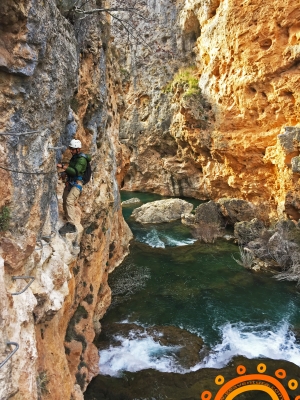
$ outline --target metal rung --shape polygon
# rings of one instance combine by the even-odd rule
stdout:
[[[42,241],[43,240],[47,239],[51,239],[55,237],[56,233],[55,231],[51,231],[51,234],[47,236],[41,236]]]
[[[12,295],[17,295],[21,294],[26,291],[28,287],[32,284],[35,279],[35,277],[31,276],[12,276],[13,281],[14,280],[21,279],[31,279],[31,280],[25,287],[22,291],[13,293],[9,293]]]
[[[41,239],[37,240],[37,243],[39,243],[39,247],[35,247],[35,250],[40,250],[45,246],[46,246],[50,245],[51,241],[55,236],[57,232],[54,231],[53,230],[49,236],[41,236]],[[43,245],[42,240],[46,241],[45,245],[44,243]]]
[[[19,348],[19,344],[15,342],[8,342],[5,344],[9,345],[13,345],[16,346],[14,350],[8,355],[4,361],[0,363],[0,368],[6,364],[7,362],[14,354]]]
[[[39,239],[38,238],[37,243],[40,243],[39,247],[36,247],[35,250],[40,250],[45,246],[50,245],[51,240],[52,239],[54,238],[57,232],[55,231],[51,231],[51,234],[48,236],[41,236],[41,239]],[[43,244],[42,241],[43,240],[47,242],[48,243]],[[48,240],[49,238],[50,240]]]
[[[47,242],[48,243],[43,244],[39,241],[37,242],[41,243],[40,246],[41,247],[35,247],[35,250],[41,250],[44,246],[48,246],[51,244]]]

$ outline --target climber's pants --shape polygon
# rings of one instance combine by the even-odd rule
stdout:
[[[71,187],[70,191],[68,186],[66,186],[63,193],[63,207],[64,211],[67,221],[68,222],[74,225],[76,225],[76,209],[75,205],[77,200],[81,193],[81,191],[76,187]]]

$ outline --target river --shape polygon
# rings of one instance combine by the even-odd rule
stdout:
[[[179,222],[151,225],[142,225],[135,222],[130,218],[132,210],[144,203],[164,198],[155,194],[122,192],[122,200],[137,196],[141,203],[123,207],[124,216],[134,234],[130,255],[124,261],[110,276],[109,282],[114,294],[112,304],[102,321],[103,327],[116,327],[107,343],[100,350],[100,371],[104,376],[119,377],[128,371],[135,374],[139,371],[151,369],[160,372],[162,377],[167,373],[188,374],[206,368],[219,369],[225,367],[235,356],[243,356],[249,359],[259,359],[286,360],[300,367],[300,341],[296,338],[300,331],[300,296],[295,283],[277,281],[271,274],[252,272],[241,267],[232,257],[239,258],[237,245],[225,239],[218,240],[213,244],[201,243],[192,238],[189,228]],[[187,331],[197,338],[203,338],[203,343],[200,353],[196,345],[189,351],[198,353],[181,359],[177,354],[183,343],[176,343],[176,334],[179,339]],[[157,339],[165,335],[162,327],[173,327],[171,343]],[[196,206],[201,202],[196,200],[186,199]],[[96,399],[123,398],[109,396]],[[122,331],[120,323],[129,328]],[[148,328],[157,327],[155,333]],[[270,398],[263,393],[260,398]],[[173,398],[173,394],[169,396],[159,398]]]

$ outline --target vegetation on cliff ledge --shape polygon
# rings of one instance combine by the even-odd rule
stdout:
[[[198,85],[198,80],[196,76],[196,66],[191,66],[189,67],[180,69],[175,75],[172,81],[168,84],[166,86],[163,90],[166,93],[173,92],[177,90],[177,89],[181,87],[184,93],[183,96],[186,98],[194,96],[201,96],[201,91]]]
[[[0,231],[2,231],[2,232],[7,230],[9,226],[10,220],[11,218],[10,211],[9,207],[5,206],[1,209],[0,214]]]

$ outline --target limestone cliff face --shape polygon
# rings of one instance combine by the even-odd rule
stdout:
[[[122,141],[131,149],[131,165],[124,180],[124,189],[149,190],[164,194],[192,196],[204,199],[216,199],[222,197],[235,197],[266,205],[279,214],[288,208],[297,213],[300,208],[298,162],[292,159],[298,155],[299,102],[300,18],[298,2],[294,0],[269,2],[197,0],[173,1],[160,0],[149,4],[153,13],[169,33],[167,38],[153,29],[149,39],[152,49],[165,48],[164,52],[152,52],[146,60],[146,65],[140,68],[134,63],[135,80],[125,85],[127,103],[121,124]],[[175,75],[180,67],[183,71],[193,64],[195,68],[193,74],[197,80],[202,95],[187,98],[185,83]],[[188,37],[189,45],[183,45]],[[171,90],[165,91],[168,84]]]
[[[142,190],[155,192],[168,195],[189,195],[197,197],[197,179],[198,171],[193,162],[185,160],[176,138],[170,131],[174,116],[180,107],[177,101],[172,102],[173,94],[166,89],[180,67],[195,65],[195,54],[193,50],[200,32],[200,26],[195,15],[183,31],[181,28],[178,14],[183,5],[170,0],[148,1],[150,16],[150,22],[141,24],[140,28],[144,33],[144,43],[138,47],[134,53],[129,47],[126,52],[121,53],[124,100],[125,104],[119,110],[122,116],[120,127],[120,140],[131,152],[129,170],[122,183],[125,190]]]
[[[113,56],[108,45],[109,31],[94,15],[82,20],[67,18],[63,7],[67,2],[24,0],[19,2],[3,0],[0,6],[0,132],[11,135],[0,135],[0,164],[2,168],[0,211],[6,206],[12,211],[9,229],[1,233],[0,280],[1,291],[0,314],[0,353],[2,362],[13,349],[7,342],[17,342],[20,348],[0,370],[0,399],[82,399],[82,393],[90,379],[98,372],[98,352],[92,342],[101,327],[99,321],[110,303],[110,290],[107,284],[107,276],[122,260],[127,253],[131,233],[122,216],[117,182],[121,180],[124,157],[118,139],[118,121],[116,99],[119,73],[114,70]],[[65,151],[74,133],[83,143],[83,151],[92,155],[93,180],[85,186],[79,201],[78,214],[82,227],[78,234],[67,234],[64,239],[56,232],[62,224],[61,194],[64,184],[57,178],[56,163],[62,157],[67,160],[70,156]],[[14,276],[31,276],[36,279],[25,292],[19,295],[10,294],[23,290],[29,280],[13,279]]]

